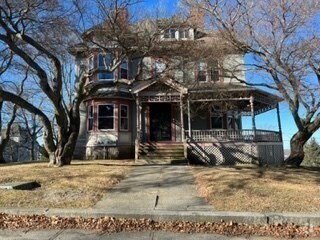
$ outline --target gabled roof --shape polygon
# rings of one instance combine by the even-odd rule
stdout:
[[[161,79],[157,80],[141,81],[135,83],[132,89],[132,93],[135,94],[136,94],[142,91],[155,84],[156,83],[162,83],[173,89],[182,94],[187,94],[188,90],[188,89],[179,83],[171,79]]]

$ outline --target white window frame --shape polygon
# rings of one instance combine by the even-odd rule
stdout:
[[[119,115],[119,127],[120,131],[129,131],[129,105],[125,104],[120,104]],[[127,115],[126,117],[122,117],[121,114],[121,108],[122,106],[126,106],[127,108]],[[123,129],[121,126],[121,119],[127,119],[127,129]]]
[[[90,72],[92,70],[96,68],[95,67],[94,55],[93,54],[89,56],[88,59],[88,68]],[[92,66],[91,63],[91,58],[92,60]]]
[[[190,34],[189,29],[180,29],[178,30],[179,38],[179,39],[183,39],[181,40],[185,39],[189,39],[190,38]],[[180,34],[183,33],[183,36]],[[187,34],[187,38],[186,36]]]
[[[97,104],[97,130],[102,131],[115,131],[115,121],[116,123],[115,119],[116,121],[115,116],[116,118],[115,113],[115,104],[113,103],[108,103],[104,104]],[[99,118],[100,120],[99,111],[99,106],[104,106],[106,105],[112,105],[113,107],[113,128],[111,129],[100,129],[99,126]],[[104,118],[112,118],[110,117],[101,117]]]
[[[91,104],[87,106],[87,131],[89,132],[93,131],[94,127],[94,106]],[[90,118],[92,121],[92,129],[90,130],[89,128],[90,124],[89,122]],[[92,116],[90,116],[90,110],[88,109],[92,108]]]

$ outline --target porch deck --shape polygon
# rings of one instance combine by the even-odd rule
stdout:
[[[216,129],[212,129],[208,130],[191,130],[191,137],[190,132],[186,129],[185,133],[188,138],[194,142],[221,142],[221,141],[225,142],[229,141],[262,142],[281,142],[281,136],[280,132],[275,131],[263,130],[252,130],[246,129],[238,130]]]

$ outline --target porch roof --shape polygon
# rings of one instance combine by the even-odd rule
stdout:
[[[182,94],[186,94],[188,91],[188,89],[179,83],[171,79],[155,79],[157,80],[142,81],[136,82],[133,87],[132,89],[132,93],[135,94],[136,94],[144,90],[157,83],[161,83],[175,90],[179,93]]]
[[[215,105],[219,106],[223,105],[229,110],[240,111],[244,115],[251,115],[250,97],[253,97],[254,109],[255,116],[257,115],[275,108],[277,104],[283,100],[282,98],[278,96],[268,92],[259,89],[238,84],[217,84],[210,88],[194,87],[189,89],[189,100],[192,102],[211,102]]]

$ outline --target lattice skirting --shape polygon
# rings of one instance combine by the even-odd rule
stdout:
[[[134,147],[130,145],[126,145],[124,146],[87,146],[86,149],[86,159],[90,160],[93,159],[129,159],[133,158],[134,152]]]
[[[204,163],[210,165],[229,165],[250,164],[254,163],[264,165],[281,164],[284,158],[283,155],[283,148],[282,143],[261,143],[231,142],[225,143],[188,143],[187,148],[188,158],[191,163]]]

